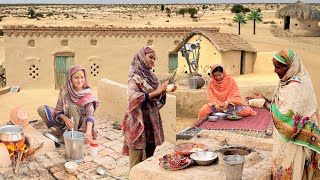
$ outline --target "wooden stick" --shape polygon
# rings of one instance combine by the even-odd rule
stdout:
[[[16,163],[16,159],[14,154],[13,154],[12,158],[13,162],[12,160],[12,166],[15,167]]]
[[[19,170],[19,167],[21,160],[23,152],[22,151],[18,151],[18,156],[15,168],[15,174],[17,174]]]
[[[39,149],[43,147],[44,142],[42,142],[39,146],[33,149],[30,149],[26,155],[25,158],[26,159],[32,155],[36,153],[35,152],[39,150]]]

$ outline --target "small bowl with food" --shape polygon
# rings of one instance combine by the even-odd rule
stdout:
[[[188,156],[193,153],[195,152],[204,151],[208,150],[207,146],[205,144],[192,142],[185,142],[187,143],[182,143],[178,144],[174,147],[174,151],[178,154],[186,156]]]
[[[235,114],[227,116],[227,119],[230,120],[238,120],[242,118],[242,117]]]
[[[207,151],[203,151],[199,152],[196,152],[190,155],[190,158],[197,164],[201,166],[206,166],[212,164],[218,157],[218,156],[215,152]]]

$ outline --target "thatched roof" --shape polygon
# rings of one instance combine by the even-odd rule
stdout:
[[[295,3],[282,8],[277,11],[276,16],[278,18],[283,18],[287,16],[288,16],[292,17],[290,18],[303,19],[320,20],[320,11],[313,7],[300,1],[298,1]]]
[[[187,35],[182,42],[179,43],[172,52],[173,53],[177,53],[182,47],[186,43],[195,35],[201,35],[205,37],[207,39],[220,51],[238,51],[257,52],[255,48],[251,46],[248,42],[244,41],[240,36],[232,34],[221,33],[215,32],[217,33],[206,33],[199,31],[193,31]]]

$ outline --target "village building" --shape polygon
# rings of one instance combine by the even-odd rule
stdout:
[[[320,28],[319,24],[320,18],[320,11],[316,8],[304,3],[300,1],[297,1],[297,2],[289,5],[278,10],[276,14],[276,18],[280,18],[280,28],[287,31],[292,35],[301,36],[320,36]]]
[[[7,86],[12,86],[16,85],[22,88],[59,88],[65,81],[65,74],[70,66],[74,64],[81,64],[87,69],[88,77],[91,86],[97,86],[98,80],[104,77],[123,84],[127,84],[127,74],[129,66],[135,53],[143,46],[150,46],[155,49],[157,55],[157,59],[155,67],[153,71],[160,74],[167,74],[178,68],[180,73],[185,73],[184,69],[186,62],[179,52],[180,42],[184,39],[189,39],[190,43],[202,35],[200,62],[200,72],[205,73],[212,64],[220,63],[224,65],[229,73],[233,75],[252,73],[256,56],[256,50],[239,36],[231,34],[219,33],[219,28],[120,28],[98,27],[62,27],[12,26],[4,26],[5,54],[7,82]]]
[[[179,64],[178,68],[178,72],[183,73],[188,73],[189,69],[187,63],[185,59],[179,51],[186,43],[193,43],[199,39],[201,40],[200,44],[201,48],[200,47],[199,73],[205,75],[209,73],[210,69],[213,64],[222,64],[226,69],[229,74],[234,75],[239,75],[244,74],[253,73],[254,68],[254,64],[257,57],[257,50],[239,36],[234,34],[220,33],[210,33],[198,31],[192,31],[184,37],[184,41],[183,41],[171,51],[169,58],[170,57],[175,54],[178,60]],[[173,61],[170,58],[169,61]]]

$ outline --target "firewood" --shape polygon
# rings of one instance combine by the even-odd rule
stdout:
[[[17,174],[19,170],[19,167],[21,160],[23,152],[22,151],[18,151],[18,155],[16,164],[15,169],[15,174]]]
[[[26,159],[32,155],[36,153],[36,151],[37,151],[41,148],[43,147],[44,142],[43,142],[37,147],[29,150],[27,154],[26,154],[24,159]]]

